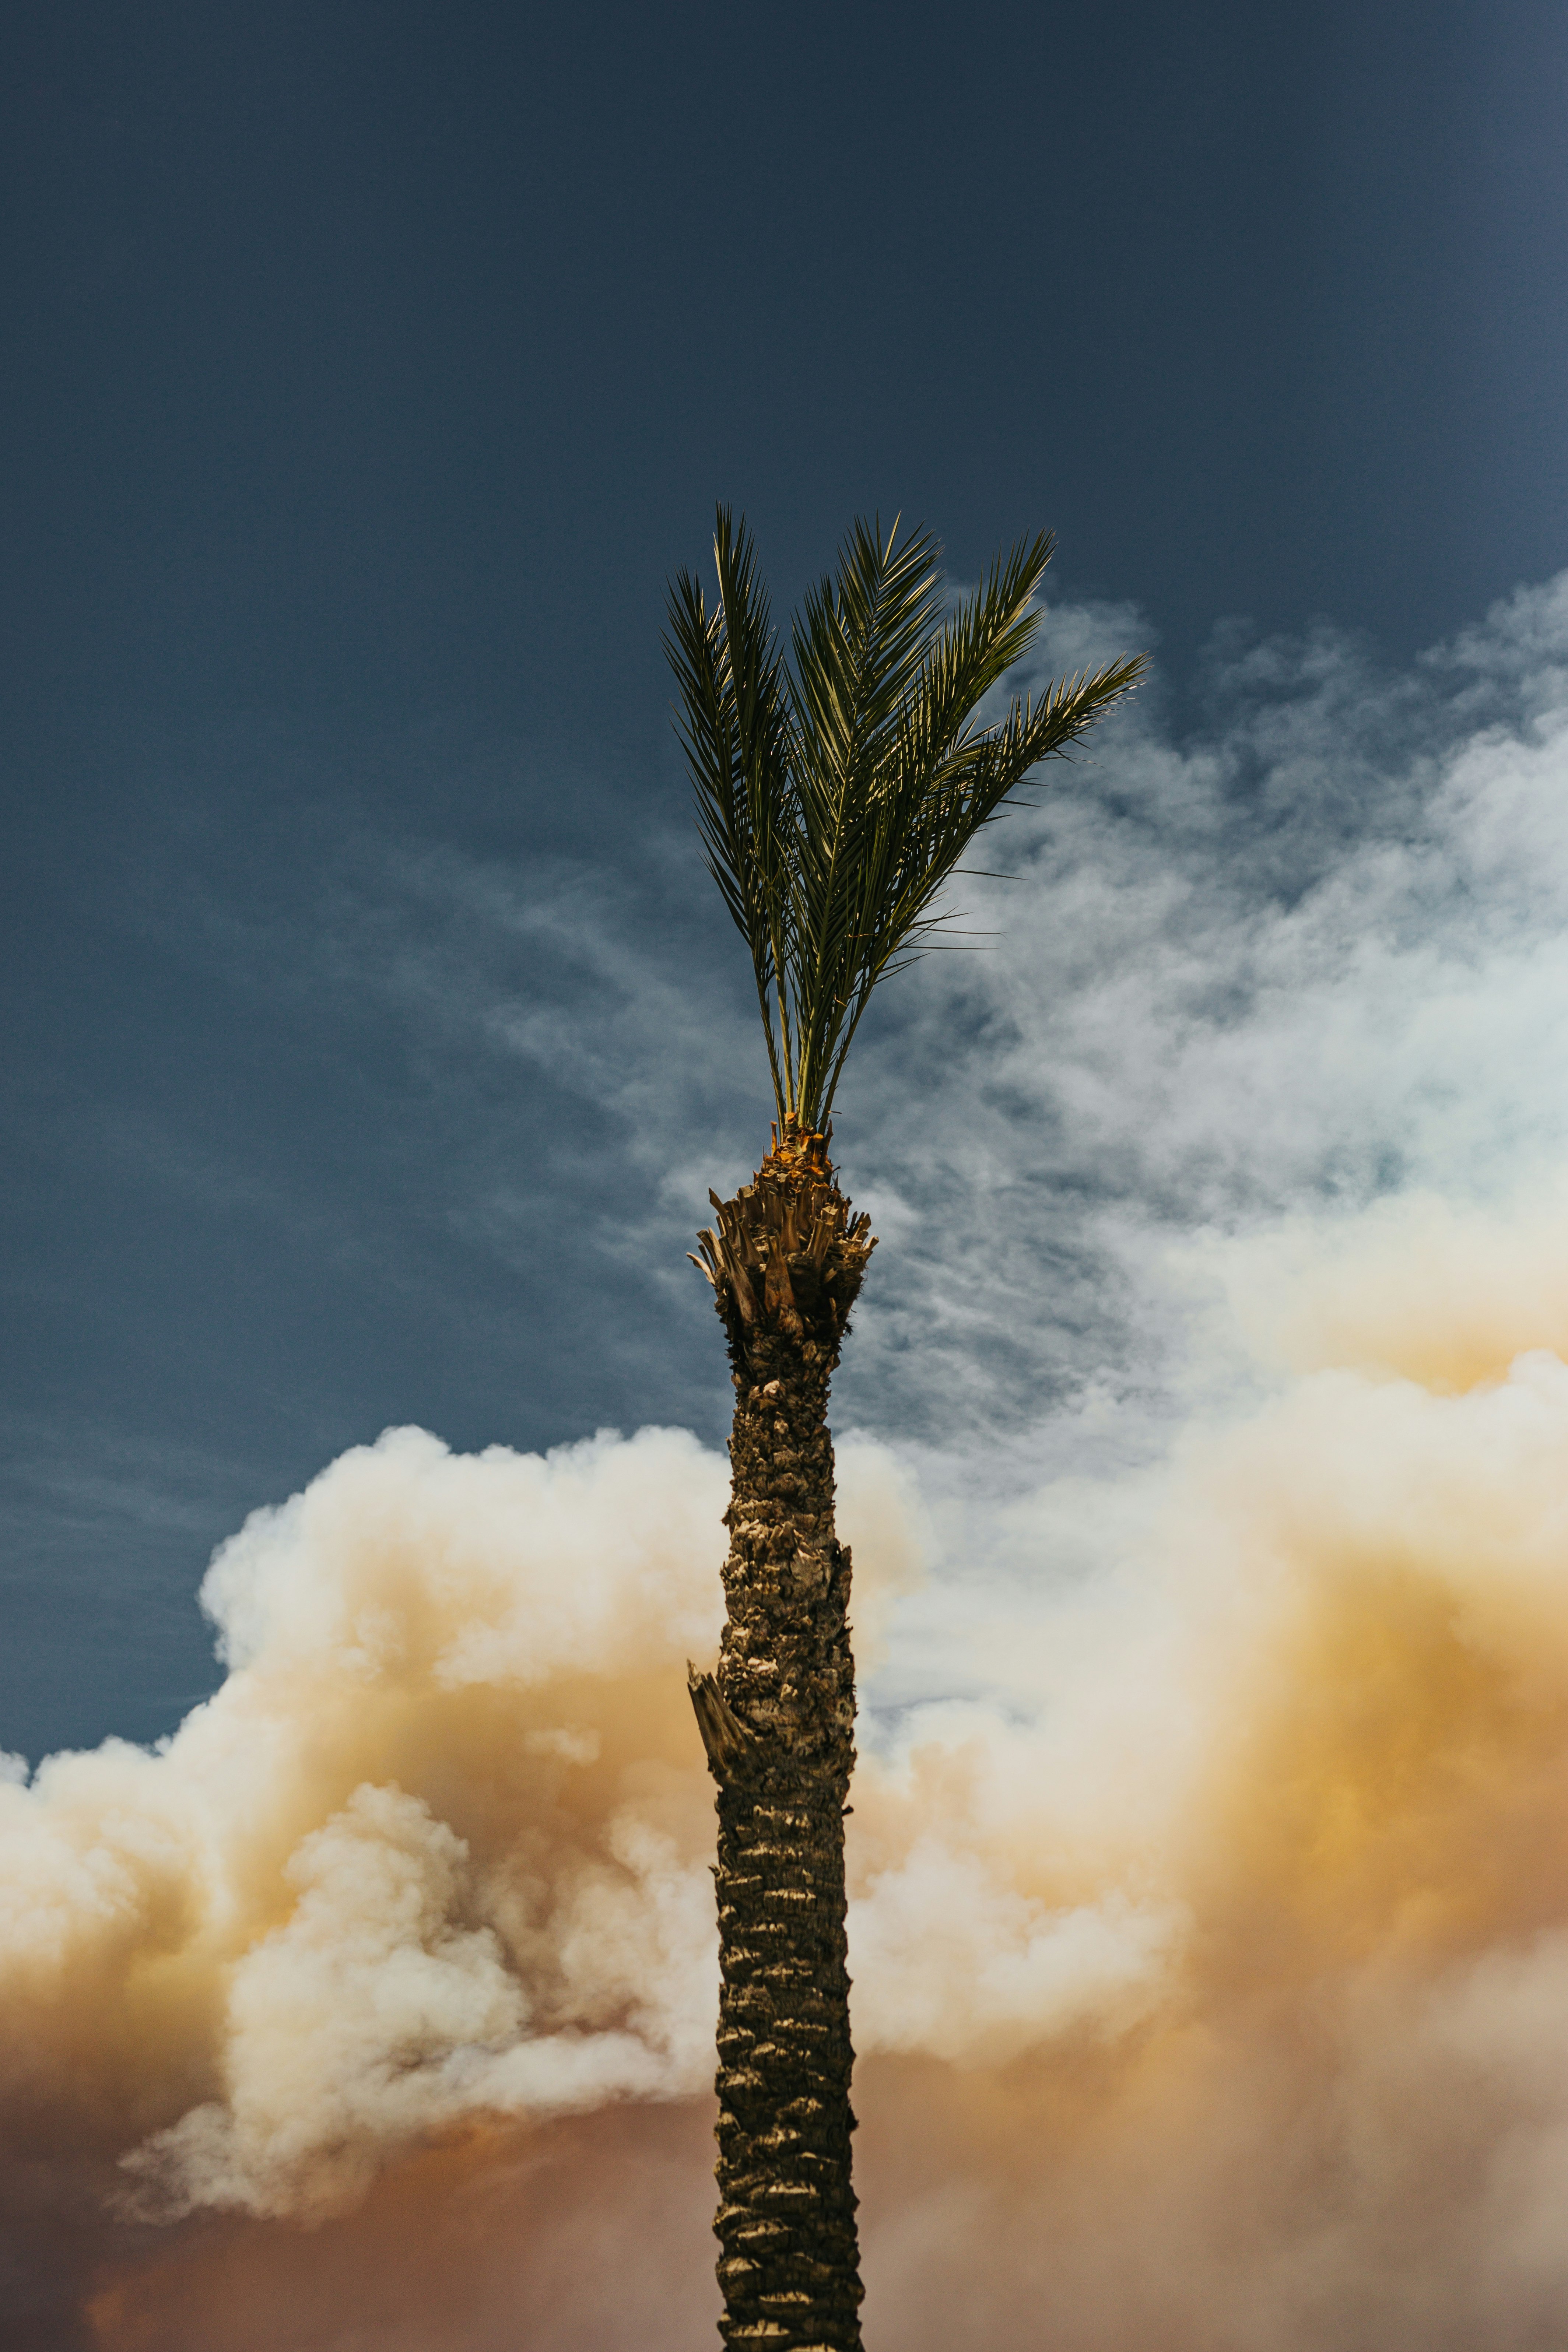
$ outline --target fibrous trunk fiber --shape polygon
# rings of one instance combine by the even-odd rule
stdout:
[[[692,1675],[692,1698],[717,1786],[721,1986],[718,2046],[721,2335],[740,2352],[860,2352],[858,2253],[851,2171],[850,2043],[845,1925],[844,1817],[854,1754],[855,1691],[848,1618],[850,1556],[835,1538],[833,1452],[826,1418],[829,1382],[873,1241],[835,1186],[825,1137],[785,1130],[750,1186],[716,1206],[719,1230],[702,1234],[702,1259],[727,1332],[735,1387],[725,1626],[717,1676]]]

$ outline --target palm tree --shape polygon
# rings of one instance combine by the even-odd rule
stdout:
[[[717,604],[684,572],[670,590],[668,639],[707,862],[752,956],[774,1095],[773,1145],[758,1171],[699,1239],[726,1336],[735,1390],[724,1630],[717,1676],[690,1673],[693,1703],[717,1790],[721,1992],[718,2039],[721,2333],[740,2352],[860,2352],[844,1852],[856,1704],[848,1620],[850,1555],[836,1539],[827,1393],[874,1239],[837,1188],[829,1157],[831,1108],[849,1046],[874,989],[948,928],[938,896],[966,849],[1042,760],[1066,752],[1140,677],[1142,656],[1062,682],[985,726],[976,707],[1031,645],[1038,622],[1031,605],[1053,547],[1048,535],[1018,545],[965,603],[947,608],[932,540],[858,522],[793,625],[791,660],[778,646],[745,527],[720,509],[715,539]]]

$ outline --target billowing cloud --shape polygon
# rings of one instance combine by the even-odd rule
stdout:
[[[883,1433],[840,1449],[870,1700],[849,1828],[868,2336],[909,2345],[1179,2352],[1538,2352],[1568,2328],[1560,2214],[1568,2162],[1568,1141],[1555,1072],[1568,1006],[1567,593],[1523,596],[1412,678],[1381,682],[1334,642],[1235,654],[1207,748],[1173,745],[1150,718],[1026,828],[996,953],[928,966],[868,1045],[858,1110],[839,1139],[888,1234],[845,1397]],[[724,1463],[684,1433],[653,1429],[532,1456],[457,1456],[417,1430],[352,1452],[220,1549],[205,1588],[228,1678],[157,1752],[115,1744],[0,1777],[7,1907],[0,1926],[0,2159],[21,2231],[9,2294],[24,2342],[170,2352],[654,2346],[710,2326],[711,1805],[682,1675],[717,1642]],[[501,1050],[545,1053],[549,1038],[490,1021]],[[1058,615],[1071,644],[1121,620]]]
[[[984,1618],[951,1650],[951,1678],[994,1693],[928,1702],[872,1725],[849,1831],[868,2268],[880,2325],[913,2344],[1025,2340],[1043,2311],[1064,2344],[1513,2344],[1568,2308],[1568,2269],[1552,2225],[1568,2138],[1568,2074],[1549,2057],[1568,2010],[1568,1365],[1531,1347],[1468,1387],[1362,1366],[1319,1365],[1241,1419],[1189,1433],[1148,1485],[1138,1541],[1040,1609],[997,1659]],[[443,2302],[445,2267],[489,2212],[499,2235],[470,2254],[497,2315],[510,2270],[555,2259],[525,2214],[538,2164],[588,2228],[614,2179],[681,2278],[668,2340],[699,2306],[707,2258],[700,2134],[679,2137],[680,2215],[640,2177],[662,2144],[644,2110],[706,2116],[714,1990],[710,1795],[683,1695],[682,1655],[712,1649],[721,1465],[678,1433],[602,1439],[547,1459],[454,1456],[417,1432],[348,1455],[218,1556],[208,1591],[234,1658],[227,1683],[163,1749],[58,1758],[5,1797],[10,2113],[77,2148],[107,2199],[91,2309],[103,2345],[251,2343],[224,2285],[230,2256],[271,2281],[258,2305],[307,2345],[353,2340],[289,2300],[300,2221],[327,2311],[367,2263],[398,2264],[390,2218],[427,2192],[436,2217],[391,2343],[484,2344]],[[844,1516],[889,1606],[918,1571],[918,1530],[885,1455],[847,1447]],[[608,2291],[535,2315],[541,2343],[665,2336]],[[1356,1243],[1420,1297],[1431,1225],[1374,1212]],[[1488,1238],[1517,1276],[1562,1241],[1518,1219]],[[202,2213],[231,2216],[219,2265]]]

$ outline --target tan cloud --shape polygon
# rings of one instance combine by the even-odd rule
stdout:
[[[1568,2263],[1557,2224],[1568,2168],[1568,1364],[1543,1344],[1531,1263],[1549,1270],[1558,1228],[1551,1206],[1470,1249],[1421,1203],[1381,1212],[1347,1236],[1363,1283],[1320,1301],[1311,1362],[1241,1423],[1188,1433],[1141,1512],[1106,1511],[1122,1552],[1036,1611],[1016,1643],[1010,1696],[918,1707],[858,1774],[850,1832],[869,2339],[931,2348],[1052,2342],[1074,2352],[1537,2351],[1568,2326]],[[233,1659],[225,1688],[154,1755],[112,1743],[0,1791],[9,1903],[0,1947],[7,2168],[51,2276],[71,2284],[33,2340],[126,2352],[325,2352],[676,2346],[711,2325],[707,2126],[713,1990],[710,1803],[681,1669],[714,1644],[723,1465],[678,1432],[601,1439],[540,1462],[499,1451],[465,1460],[407,1431],[349,1455],[221,1554],[210,1587]],[[845,1449],[845,1507],[874,1621],[919,1574],[919,1517],[906,1475],[867,1446]],[[1486,1374],[1458,1382],[1429,1347],[1446,1276],[1475,1259],[1493,1280]],[[1317,1260],[1291,1274],[1279,1241],[1271,1313],[1313,1295]],[[1378,1349],[1333,1339],[1359,1298]],[[1472,1293],[1454,1276],[1455,1323],[1473,1321]]]

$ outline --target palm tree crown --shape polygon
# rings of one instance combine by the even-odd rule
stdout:
[[[714,537],[719,600],[710,612],[697,580],[682,571],[670,592],[667,646],[681,694],[678,724],[692,771],[707,862],[752,957],[781,1129],[810,1132],[824,1128],[848,1047],[874,987],[925,948],[952,919],[932,908],[969,844],[1042,760],[1063,753],[1140,680],[1144,660],[1136,656],[1054,684],[1044,695],[1016,699],[1001,720],[980,724],[976,707],[1033,642],[1040,614],[1030,608],[1053,550],[1051,534],[1017,544],[967,601],[947,608],[934,540],[857,520],[840,553],[837,573],[811,589],[792,628],[793,662],[779,648],[746,528],[721,506]]]

